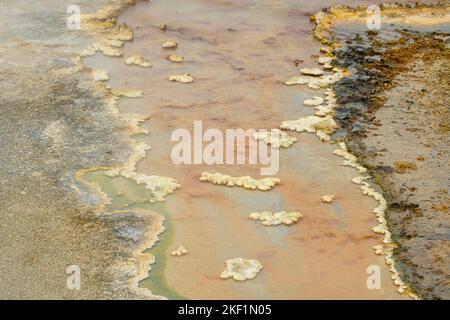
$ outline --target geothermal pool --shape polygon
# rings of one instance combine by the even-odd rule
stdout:
[[[337,98],[361,95],[373,82],[351,87],[344,79],[355,79],[356,67],[371,69],[355,52],[367,50],[367,43],[378,44],[379,55],[370,57],[379,63],[387,52],[398,58],[395,46],[402,44],[411,55],[408,61],[415,64],[414,42],[402,41],[400,34],[441,46],[449,40],[441,35],[449,32],[448,5],[426,12],[395,8],[384,11],[381,31],[367,33],[365,9],[338,8],[334,17],[324,8],[332,5],[369,6],[372,1],[226,0],[79,1],[81,30],[69,28],[66,20],[77,12],[67,12],[69,1],[4,1],[0,15],[0,78],[2,116],[0,120],[0,247],[0,297],[39,299],[126,299],[130,298],[169,299],[411,299],[419,292],[446,298],[448,286],[443,282],[448,271],[448,206],[443,202],[448,200],[448,142],[445,87],[433,84],[434,75],[422,60],[395,79],[399,84],[393,91],[381,90],[391,108],[382,109],[373,124],[347,120],[346,110],[338,109]],[[171,156],[176,144],[171,135],[181,129],[194,135],[195,123],[224,134],[228,129],[268,130],[281,128],[291,145],[278,148],[279,162],[273,175],[261,175],[262,164],[176,164]],[[413,199],[429,207],[412,217],[403,212],[387,222],[384,216],[389,206],[416,208],[394,202],[415,191]],[[251,259],[253,268],[245,281],[222,278],[227,262],[235,258]],[[358,127],[369,128],[365,142],[374,158],[356,158],[351,152],[358,141],[343,138],[358,132]],[[249,217],[264,211],[294,213],[277,225],[266,225]],[[433,69],[448,86],[448,58],[434,49]],[[67,267],[76,265],[81,271],[81,290],[67,289]],[[380,160],[383,174],[395,173],[393,181],[370,177],[373,162]],[[412,251],[396,261],[397,238]],[[387,165],[401,157],[414,157],[414,163],[401,160],[402,168]],[[408,190],[399,197],[387,191],[386,185]],[[439,121],[443,139],[438,139],[430,129]],[[199,180],[207,172],[219,172],[211,182]],[[439,101],[432,115],[421,107]],[[433,87],[435,96],[422,94],[421,86]],[[409,242],[405,228],[419,234]],[[179,247],[187,248],[187,254],[174,255]],[[333,64],[319,63],[318,59],[333,58]],[[233,181],[240,184],[244,180],[245,187],[224,185]],[[420,128],[413,128],[416,116],[421,118]],[[253,151],[247,145],[235,155]],[[414,189],[401,185],[413,181]],[[401,58],[392,67],[402,68]],[[390,121],[400,116],[405,123]],[[427,131],[416,140],[419,129]],[[239,179],[243,176],[266,180]]]
[[[94,178],[113,199],[113,208],[145,206],[166,216],[166,229],[159,242],[148,251],[157,255],[148,278],[140,283],[154,294],[170,298],[253,299],[302,299],[335,298],[394,299],[403,298],[396,291],[382,257],[375,255],[372,248],[383,239],[370,230],[377,222],[372,212],[377,202],[362,194],[351,180],[355,175],[354,169],[341,166],[342,159],[333,154],[336,145],[321,142],[314,134],[290,132],[299,140],[292,147],[280,150],[280,171],[274,176],[282,180],[280,185],[267,192],[232,188],[200,182],[198,178],[203,171],[214,171],[235,176],[259,177],[259,167],[254,165],[174,165],[170,157],[174,142],[169,141],[172,131],[180,127],[192,131],[194,121],[202,121],[204,128],[218,128],[269,129],[278,127],[282,122],[313,114],[313,108],[302,104],[303,100],[323,94],[323,90],[315,90],[299,86],[287,86],[282,83],[299,71],[294,61],[301,60],[300,67],[315,67],[320,45],[312,36],[309,14],[317,12],[323,4],[306,5],[295,1],[252,1],[247,3],[214,1],[154,1],[138,3],[119,16],[119,23],[127,23],[135,32],[133,41],[124,45],[124,57],[140,54],[150,61],[152,68],[125,65],[123,58],[111,58],[99,54],[83,59],[89,67],[109,70],[111,87],[143,90],[143,98],[124,98],[119,100],[120,112],[144,114],[150,119],[141,125],[150,133],[135,138],[152,146],[146,157],[137,164],[137,171],[144,174],[168,176],[177,180],[181,187],[159,204],[140,203],[145,199],[145,189],[139,190],[120,179],[109,179],[98,175]],[[243,282],[219,279],[227,260],[236,257],[259,260],[264,267],[255,279]],[[248,218],[250,212],[265,211],[301,211],[303,218],[292,226],[265,226]],[[372,264],[381,268],[381,290],[371,290],[366,286],[367,270]],[[196,81],[189,84],[168,82],[169,75],[190,73]],[[180,245],[187,247],[189,254],[177,258],[169,254]],[[177,50],[171,51],[161,49],[161,43],[168,40],[178,42]],[[171,53],[185,57],[183,63],[173,63],[165,59]],[[334,194],[337,200],[332,204],[321,203],[321,195]],[[168,25],[166,32],[159,29],[162,24]]]

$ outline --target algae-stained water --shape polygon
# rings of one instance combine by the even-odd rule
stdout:
[[[138,185],[132,180],[120,177],[116,178],[107,177],[102,170],[99,170],[86,175],[86,180],[97,183],[110,198],[111,202],[108,209],[112,211],[116,210],[127,209],[142,208],[157,212],[165,217],[165,221],[164,225],[166,230],[160,235],[157,244],[149,251],[153,255],[158,263],[151,264],[151,281],[144,280],[145,285],[153,292],[170,299],[185,299],[180,295],[168,286],[165,278],[166,254],[173,241],[173,228],[171,212],[167,210],[166,206],[164,202],[150,203],[147,190],[142,185]]]
[[[372,212],[376,202],[360,193],[358,186],[350,182],[357,172],[341,165],[342,159],[332,154],[335,146],[320,142],[314,134],[293,134],[300,140],[289,149],[280,151],[280,169],[276,176],[281,179],[281,185],[268,192],[252,191],[202,183],[197,179],[202,171],[217,171],[225,174],[259,176],[259,167],[249,165],[239,166],[173,165],[170,156],[174,143],[170,141],[170,135],[177,127],[192,130],[194,121],[202,121],[204,129],[251,128],[277,128],[283,120],[293,120],[313,113],[313,109],[302,104],[302,100],[324,92],[300,87],[286,87],[282,82],[299,72],[293,60],[303,60],[303,66],[317,66],[311,56],[319,54],[320,45],[311,35],[312,26],[308,16],[331,3],[326,2],[274,1],[155,1],[139,3],[128,9],[119,17],[119,21],[128,23],[135,31],[135,40],[124,47],[125,58],[138,53],[152,62],[151,69],[125,65],[123,58],[108,58],[99,55],[85,59],[87,65],[110,70],[111,87],[141,89],[145,97],[138,99],[120,99],[121,113],[136,113],[149,115],[151,119],[142,125],[151,134],[138,138],[153,147],[138,165],[138,172],[169,176],[178,180],[183,187],[169,196],[159,212],[167,217],[166,226],[170,240],[163,237],[150,252],[155,252],[157,259],[149,278],[141,283],[155,294],[196,299],[306,299],[329,298],[398,299],[403,297],[396,292],[383,258],[374,254],[372,247],[383,240],[370,230],[377,222]],[[262,272],[253,280],[242,282],[219,279],[227,260],[235,257],[256,259],[263,264]],[[248,218],[249,213],[263,210],[280,211],[302,211],[303,217],[297,225],[268,227]],[[378,265],[381,272],[381,289],[371,290],[367,286],[367,268]],[[190,72],[196,80],[192,85],[168,82],[169,75]],[[169,253],[180,245],[187,247],[189,255],[173,258]],[[178,41],[178,49],[174,51],[162,50],[161,43],[167,40]],[[330,193],[336,195],[337,201],[332,205],[321,203],[320,196]],[[172,53],[183,56],[185,61],[179,64],[167,61],[166,56]],[[159,29],[162,23],[169,27],[165,33]],[[119,181],[108,182],[119,185]]]

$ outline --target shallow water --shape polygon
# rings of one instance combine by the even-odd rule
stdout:
[[[151,134],[138,138],[153,147],[139,164],[137,172],[169,176],[178,180],[182,186],[156,210],[166,217],[166,235],[150,250],[157,258],[149,277],[141,285],[169,298],[300,299],[331,298],[394,299],[403,298],[396,291],[382,257],[374,255],[372,247],[383,240],[370,230],[377,222],[372,212],[377,202],[361,194],[357,185],[350,183],[357,172],[341,165],[342,159],[332,154],[335,146],[320,142],[314,134],[293,134],[300,140],[289,149],[280,151],[280,172],[275,176],[281,179],[281,185],[268,192],[254,191],[202,183],[197,179],[202,171],[216,171],[232,175],[250,175],[258,178],[259,168],[251,165],[239,166],[174,165],[169,156],[174,143],[169,141],[172,131],[177,128],[192,129],[194,121],[202,120],[204,128],[268,128],[276,128],[284,120],[291,120],[314,113],[312,108],[302,105],[302,100],[323,92],[297,86],[287,87],[282,82],[299,71],[293,60],[304,60],[303,66],[317,66],[311,55],[318,55],[320,44],[312,38],[309,16],[329,3],[302,4],[298,1],[249,1],[244,5],[238,1],[156,1],[143,2],[129,8],[120,16],[119,21],[128,23],[135,30],[135,40],[124,47],[125,58],[138,53],[149,59],[153,66],[149,69],[125,65],[123,58],[110,58],[99,55],[85,59],[87,65],[110,70],[111,87],[142,89],[145,97],[138,99],[120,99],[120,108],[122,113],[137,113],[149,115],[151,119],[142,125]],[[236,257],[260,260],[263,271],[253,280],[244,282],[219,279],[227,260]],[[277,210],[302,211],[303,217],[297,225],[267,227],[247,217],[252,211]],[[381,267],[381,290],[369,290],[366,285],[367,269],[371,264]],[[193,84],[170,83],[167,79],[170,75],[189,72],[197,79]],[[190,254],[180,257],[171,257],[169,253],[180,245],[186,247]],[[170,51],[161,49],[161,43],[167,40],[178,41],[178,50]],[[330,193],[336,195],[338,201],[331,205],[321,203],[320,196]],[[179,65],[164,59],[170,53],[184,56],[185,61]],[[98,181],[104,188],[107,184],[124,185],[118,178],[107,182],[98,177]],[[130,187],[131,199],[138,202],[141,192]],[[170,27],[165,33],[158,28],[163,23]]]

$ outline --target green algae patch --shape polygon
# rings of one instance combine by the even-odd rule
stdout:
[[[165,274],[167,259],[170,255],[169,248],[172,245],[174,236],[173,227],[170,217],[171,217],[171,213],[166,209],[164,203],[158,203],[156,204],[149,205],[149,207],[162,215],[166,218],[165,223],[166,231],[159,236],[159,240],[153,248],[146,250],[149,252],[155,257],[155,263],[150,267],[152,268],[149,274],[149,277],[141,282],[140,286],[147,288],[152,292],[170,299],[179,300],[187,299],[176,292],[176,291],[169,287]]]
[[[169,249],[173,242],[174,234],[171,219],[171,212],[166,209],[165,203],[162,202],[152,203],[152,198],[147,189],[142,185],[138,185],[131,179],[120,177],[110,177],[104,174],[104,170],[97,170],[86,174],[85,178],[90,182],[96,183],[100,186],[102,191],[108,195],[110,202],[108,207],[109,211],[114,212],[126,209],[141,209],[150,210],[156,212],[164,217],[164,226],[165,230],[160,234],[158,240],[153,247],[147,249],[142,253],[148,253],[154,256],[154,262],[150,266],[149,277],[140,282],[140,287],[148,289],[154,294],[160,296],[170,299],[186,299],[169,287],[165,276],[166,260],[170,254]]]

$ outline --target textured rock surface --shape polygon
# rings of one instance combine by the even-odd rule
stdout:
[[[321,197],[321,201],[327,203],[331,203],[335,201],[335,196],[333,195],[325,195]]]
[[[172,41],[166,41],[162,43],[162,48],[167,49],[176,49],[178,45],[176,42]]]

